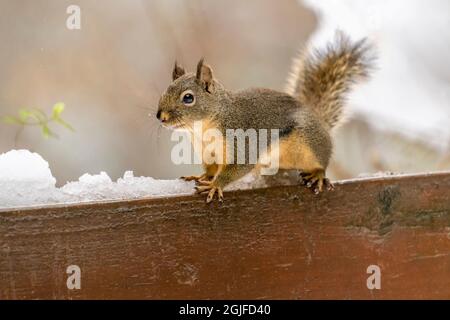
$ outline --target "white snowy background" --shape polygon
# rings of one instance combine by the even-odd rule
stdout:
[[[336,29],[340,29],[355,39],[366,37],[376,46],[378,59],[372,79],[366,84],[359,87],[349,96],[349,108],[353,115],[350,122],[337,132],[335,155],[331,170],[335,176],[355,176],[364,172],[388,171],[401,172],[417,172],[450,169],[450,2],[445,0],[424,1],[420,0],[364,0],[306,0],[302,2],[316,12],[319,19],[318,28],[309,40],[309,45],[319,46],[332,37]]]

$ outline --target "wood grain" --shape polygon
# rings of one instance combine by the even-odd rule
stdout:
[[[336,191],[315,196],[301,186],[285,186],[225,193],[226,202],[206,205],[202,196],[188,196],[90,204],[85,204],[5,211],[0,212],[0,299],[264,299],[332,299],[450,298],[450,173],[365,179],[336,183]],[[81,267],[81,290],[68,290],[66,284],[66,267],[73,264]],[[381,290],[369,290],[366,285],[368,265],[378,265],[381,269]]]

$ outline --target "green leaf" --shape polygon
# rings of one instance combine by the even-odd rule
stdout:
[[[13,124],[22,125],[25,123],[20,119],[13,116],[3,116],[2,118],[1,116],[1,121],[7,124]]]
[[[42,111],[38,109],[20,109],[19,112],[19,116],[23,123],[26,124],[37,124],[49,122],[48,121],[46,114]],[[30,120],[34,120],[36,122],[30,122]]]
[[[44,138],[48,139],[49,137],[53,135],[51,131],[47,125],[42,125],[42,133],[44,137]]]
[[[24,126],[39,126],[41,129],[43,137],[47,139],[51,137],[57,138],[58,136],[49,128],[49,124],[53,121],[71,131],[75,131],[71,125],[64,121],[61,117],[62,112],[64,111],[65,107],[64,103],[60,102],[54,105],[52,111],[52,117],[48,116],[43,110],[36,108],[26,108],[20,109],[17,116],[0,116],[0,121],[9,124],[14,124]]]
[[[65,107],[64,103],[60,102],[58,103],[56,103],[53,107],[53,111],[52,115],[55,119],[59,118],[62,112],[64,111]]]
[[[31,114],[28,110],[24,109],[20,109],[18,115],[19,113],[19,119],[24,123],[26,123]]]

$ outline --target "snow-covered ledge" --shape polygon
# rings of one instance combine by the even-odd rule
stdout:
[[[60,188],[56,187],[56,180],[53,176],[49,167],[49,163],[38,154],[25,150],[12,150],[0,155],[0,213],[13,209],[29,209],[53,206],[68,206],[86,203],[90,204],[166,197],[173,196],[194,195],[194,182],[187,182],[180,179],[169,180],[155,179],[151,177],[135,177],[132,171],[126,171],[123,177],[114,182],[105,171],[92,175],[88,173],[84,174],[76,181],[68,182]],[[224,191],[232,191],[265,188],[275,186],[289,186],[298,184],[298,177],[296,171],[280,171],[276,176],[255,176],[250,174],[227,187]],[[341,181],[336,183],[349,183],[362,180],[372,181],[389,177],[415,177],[415,175],[397,175],[391,172],[379,172],[368,174],[361,174],[355,179]]]
[[[168,180],[155,179],[151,177],[135,177],[132,171],[126,171],[123,176],[116,181],[112,180],[105,171],[93,175],[88,173],[84,174],[76,181],[68,182],[60,188],[56,187],[56,180],[52,173],[48,162],[38,154],[25,150],[12,150],[0,155],[0,211],[9,208],[18,208],[54,205],[67,205],[83,203],[128,200],[194,194],[194,182],[187,182],[180,179]],[[273,185],[289,185],[298,183],[298,176],[293,172],[285,172],[281,172],[275,176],[259,177],[250,174],[228,186],[225,191],[265,187]]]
[[[159,180],[148,177],[134,177],[133,172],[129,170],[115,182],[104,172],[95,175],[87,174],[82,175],[77,181],[69,182],[60,188],[56,188],[56,180],[52,174],[48,163],[39,154],[24,150],[13,150],[0,155],[0,208],[17,207],[58,204],[65,204],[97,201],[134,199],[144,197],[191,194],[194,187],[193,183],[180,180]]]
[[[57,189],[44,160],[41,164],[42,173],[28,182],[40,190],[36,199],[55,202],[78,199],[86,200],[82,194],[110,195],[113,189],[116,199],[99,202],[47,205],[38,207],[0,209],[0,299],[251,299],[279,299],[334,298],[339,299],[446,298],[450,296],[449,276],[450,264],[450,173],[371,177],[336,183],[336,191],[317,195],[296,185],[227,192],[224,203],[205,204],[204,197],[193,195],[147,196],[137,199],[118,199],[153,189],[159,183],[161,191],[175,183],[180,186],[179,192],[191,192],[188,183],[154,181],[150,178],[126,178],[114,183],[102,175],[93,178],[102,182],[91,187],[83,181]],[[23,181],[16,186],[3,182],[2,188],[7,186],[17,200],[34,198],[34,192]],[[372,290],[367,287],[368,266],[379,266],[382,273],[382,290]],[[81,273],[81,290],[70,290],[67,286],[67,271],[70,266],[78,266]],[[26,153],[37,163],[40,157]],[[123,185],[129,179],[131,190]],[[75,197],[65,190],[76,190]],[[54,194],[53,199],[47,196],[48,190]],[[20,178],[11,171],[10,177]]]

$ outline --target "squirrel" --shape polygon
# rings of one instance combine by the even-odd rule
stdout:
[[[174,129],[183,128],[192,131],[193,122],[200,121],[206,124],[205,129],[214,128],[225,134],[226,129],[280,129],[278,147],[279,169],[294,169],[300,172],[300,182],[318,194],[325,189],[332,190],[334,186],[325,175],[332,153],[332,129],[342,122],[346,95],[357,81],[369,78],[373,60],[372,47],[365,38],[353,43],[345,34],[338,32],[334,40],[328,43],[325,48],[301,51],[294,62],[287,89],[283,92],[262,88],[254,88],[236,92],[229,91],[214,77],[212,68],[204,62],[203,57],[198,63],[196,73],[187,73],[176,61],[172,73],[172,82],[160,98],[156,116],[163,126]],[[217,193],[219,202],[223,200],[223,188],[255,169],[258,165],[228,163],[224,161],[217,163],[203,161],[204,173],[199,176],[180,177],[187,181],[196,180],[196,193],[207,194],[206,203],[211,202]]]

